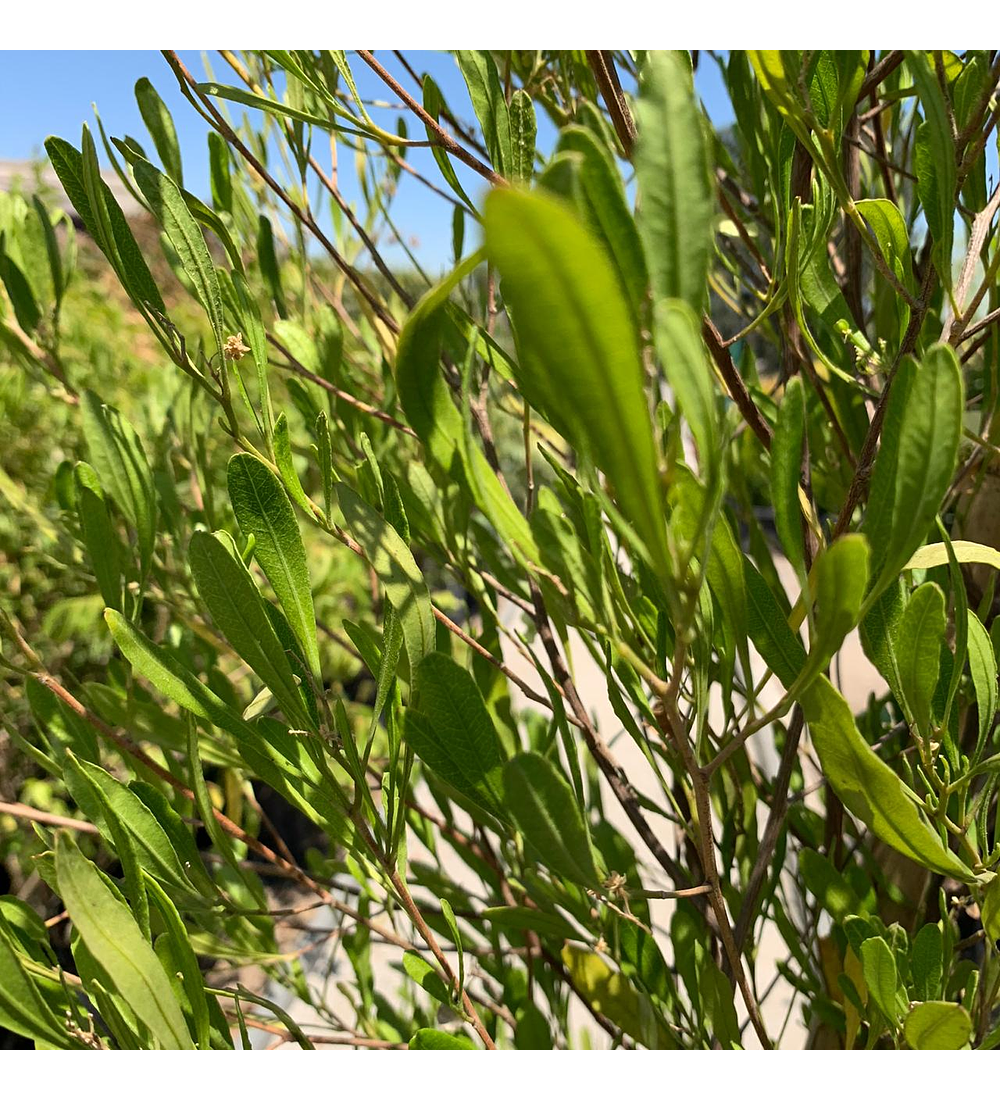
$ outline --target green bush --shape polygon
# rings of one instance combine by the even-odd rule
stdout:
[[[199,83],[170,51],[167,74],[207,124],[212,205],[185,190],[174,122],[152,83],[135,86],[149,142],[97,136],[142,213],[128,220],[101,175],[94,133],[44,146],[84,231],[37,197],[0,196],[0,397],[7,429],[0,473],[3,717],[0,846],[12,892],[0,899],[0,1026],[44,1048],[229,1048],[257,1041],[421,1049],[785,1045],[988,1049],[1000,1043],[996,573],[1000,538],[994,515],[1000,391],[997,195],[986,187],[996,139],[998,60],[991,52],[456,52],[469,97],[452,102],[403,57],[329,51],[222,53],[233,82]],[[435,283],[412,253],[393,201],[402,185],[423,190],[452,232],[453,269]],[[719,129],[696,96],[691,67],[718,67],[736,123]],[[353,164],[358,202],[340,190]]]

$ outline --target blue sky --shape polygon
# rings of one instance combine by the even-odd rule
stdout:
[[[25,160],[43,155],[42,142],[52,133],[78,144],[82,122],[94,123],[91,103],[96,104],[109,136],[133,136],[148,149],[152,149],[132,93],[136,81],[145,75],[152,81],[172,112],[181,147],[186,186],[201,197],[209,198],[206,124],[181,95],[166,63],[156,51],[0,51],[0,102],[17,105],[6,110],[0,120],[0,159]],[[391,211],[394,221],[407,236],[415,238],[417,257],[434,271],[448,264],[451,250],[451,207],[404,173]],[[430,71],[458,118],[471,119],[475,116],[454,58],[447,54],[408,50],[406,55],[417,72]],[[698,89],[717,124],[731,121],[731,109],[715,63],[705,54],[698,70]],[[195,75],[204,77],[206,59],[221,83],[239,83],[219,55],[181,50],[181,58]],[[363,97],[390,98],[390,93],[365,65],[354,59],[352,69]],[[412,164],[436,183],[442,181],[428,149],[414,149],[409,152]],[[341,166],[341,186],[349,202],[357,198],[359,190],[353,174],[350,151],[344,151]],[[473,197],[481,192],[484,181],[459,166],[461,180]],[[388,53],[379,55],[412,94],[416,89]],[[552,130],[540,119],[539,148],[552,141]],[[398,250],[388,247],[388,256],[398,255]],[[410,118],[410,135],[418,136]]]

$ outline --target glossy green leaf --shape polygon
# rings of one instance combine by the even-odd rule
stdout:
[[[708,265],[711,254],[714,207],[701,114],[693,88],[690,60],[682,51],[651,51],[640,75],[640,93],[636,109],[638,139],[634,158],[639,190],[639,223],[655,298],[683,299],[699,315],[706,299]]]
[[[887,943],[879,937],[872,937],[862,942],[860,959],[865,982],[868,988],[868,993],[891,1026],[895,1023],[897,1016],[897,1002],[896,993],[898,980],[895,959]]]
[[[521,355],[516,377],[527,398],[576,446],[590,454],[611,480],[620,508],[643,540],[662,579],[670,574],[656,450],[644,388],[636,331],[613,268],[598,243],[561,203],[541,196],[495,191],[486,200],[486,248],[501,274],[503,295],[511,309]]]
[[[848,704],[825,676],[820,676],[804,694],[801,700],[806,721],[825,776],[844,805],[878,837],[922,866],[965,882],[976,881],[974,873],[943,845],[938,835],[925,820],[896,773],[878,757],[860,734]]]
[[[472,1041],[461,1035],[453,1035],[430,1028],[420,1028],[410,1039],[408,1045],[410,1050],[432,1050],[436,1051],[453,1050],[473,1050],[477,1049]]]
[[[917,131],[914,158],[917,180],[917,189],[933,242],[934,265],[944,286],[950,288],[952,280],[952,257],[954,208],[957,179],[955,145],[948,110],[937,76],[923,51],[907,51],[907,64],[917,90],[925,119]]]
[[[580,938],[569,923],[562,917],[548,911],[524,906],[508,906],[504,907],[490,907],[482,911],[481,916],[495,928],[519,932],[530,931],[562,941],[568,938]]]
[[[940,926],[936,924],[926,924],[920,928],[912,942],[910,965],[916,1000],[932,1000],[940,994],[943,971],[943,937]]]

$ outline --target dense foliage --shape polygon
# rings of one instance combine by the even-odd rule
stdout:
[[[995,519],[1000,390],[996,51],[455,52],[464,94],[449,97],[405,55],[308,51],[221,52],[228,79],[199,82],[170,50],[162,74],[206,123],[212,202],[188,192],[173,117],[148,79],[135,89],[148,140],[90,130],[44,146],[82,230],[43,196],[0,195],[0,395],[6,431],[0,466],[1,848],[10,892],[0,899],[0,1026],[42,1048],[233,1048],[258,1043],[418,1048],[862,1046],[987,1049],[1000,1043],[996,576],[1000,530]],[[422,189],[451,231],[452,270],[437,282],[424,271],[393,206],[401,186]],[[706,69],[727,91],[735,124],[717,127],[694,91]],[[98,145],[141,211],[127,218],[101,174]]]

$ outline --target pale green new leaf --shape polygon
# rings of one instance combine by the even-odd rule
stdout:
[[[913,1050],[960,1050],[968,1044],[972,1038],[973,1024],[968,1012],[962,1005],[944,1001],[928,1001],[915,1004],[911,1008],[904,1023],[904,1035],[907,1043]]]

